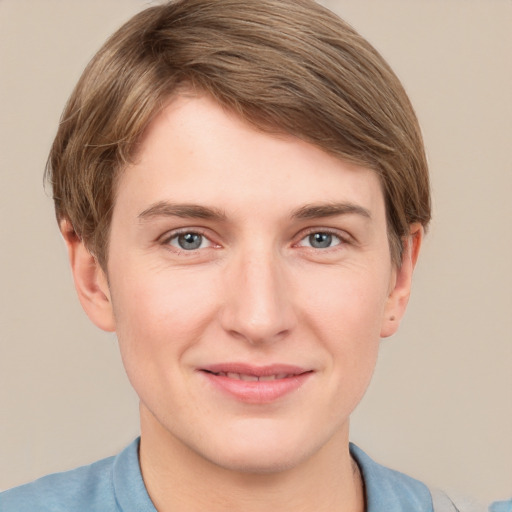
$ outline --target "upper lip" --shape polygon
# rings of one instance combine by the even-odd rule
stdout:
[[[238,362],[228,362],[224,363],[213,364],[198,368],[198,370],[217,374],[220,373],[231,373],[261,377],[267,376],[278,375],[294,376],[309,372],[312,370],[295,365],[285,364],[256,365]]]

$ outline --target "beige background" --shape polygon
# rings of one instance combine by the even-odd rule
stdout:
[[[382,52],[402,79],[416,107],[424,132],[432,172],[435,218],[419,266],[411,306],[400,333],[384,343],[374,381],[353,420],[353,439],[380,462],[415,476],[435,486],[472,494],[484,501],[512,496],[512,143],[512,2],[508,0],[325,0],[326,4],[346,18]],[[99,331],[88,322],[75,297],[64,249],[54,222],[51,201],[42,190],[42,171],[62,107],[84,65],[110,32],[149,2],[138,0],[0,0],[0,489],[12,486],[52,471],[70,468],[117,452],[138,433],[136,399],[126,380],[117,352],[115,337]]]

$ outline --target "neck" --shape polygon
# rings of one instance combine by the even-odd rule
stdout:
[[[160,425],[148,410],[141,410],[141,440],[139,457],[143,479],[149,494],[158,512],[185,512],[240,510],[247,512],[261,512],[271,510],[293,510],[299,512],[364,512],[364,494],[362,480],[356,463],[351,459],[348,449],[348,431],[337,433],[315,454],[294,467],[263,473],[234,471],[220,466],[206,459],[182,443]]]

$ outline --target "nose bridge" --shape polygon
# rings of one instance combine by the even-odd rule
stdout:
[[[226,274],[226,301],[224,305],[223,318],[224,329],[237,336],[242,337],[252,344],[259,343],[271,342],[283,336],[290,331],[294,323],[292,308],[289,299],[289,289],[285,270],[280,256],[269,244],[259,243],[252,243],[239,250],[230,263],[231,267]]]

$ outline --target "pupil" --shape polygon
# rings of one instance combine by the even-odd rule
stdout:
[[[194,233],[186,233],[178,237],[178,242],[181,248],[188,250],[196,249],[200,247],[202,240],[202,235]]]
[[[309,240],[312,247],[317,248],[328,248],[331,244],[332,240],[332,236],[328,233],[315,233],[309,236]]]

